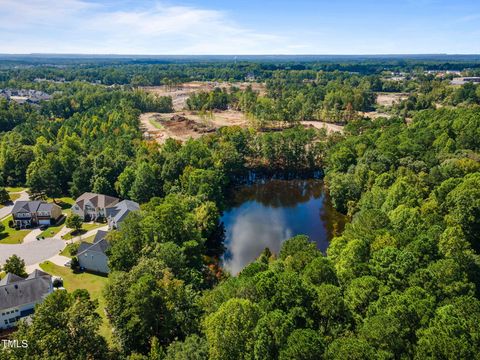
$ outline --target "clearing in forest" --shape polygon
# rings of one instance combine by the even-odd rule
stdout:
[[[173,106],[175,111],[180,111],[186,108],[186,102],[190,95],[200,92],[207,92],[212,91],[216,88],[224,88],[228,89],[233,86],[244,90],[250,85],[254,91],[258,91],[261,95],[265,95],[265,86],[263,83],[249,82],[209,82],[193,81],[191,82],[172,85],[152,86],[144,87],[140,88],[147,92],[160,96],[168,96],[172,97]]]

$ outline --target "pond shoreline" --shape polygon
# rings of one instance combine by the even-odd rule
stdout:
[[[321,178],[315,179],[310,178],[302,179],[285,179],[267,178],[256,174],[249,177],[244,184],[237,184],[229,193],[228,204],[221,216],[221,221],[225,231],[225,251],[222,257],[223,266],[233,273],[238,273],[245,266],[255,260],[265,248],[269,248],[271,252],[277,253],[282,243],[289,238],[298,235],[306,235],[314,242],[321,251],[325,252],[332,237],[342,231],[345,218],[333,208]]]

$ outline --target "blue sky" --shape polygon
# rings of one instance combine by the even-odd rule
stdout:
[[[101,54],[404,54],[433,53],[480,54],[480,0],[235,0],[136,0],[0,0],[0,53],[78,53]]]

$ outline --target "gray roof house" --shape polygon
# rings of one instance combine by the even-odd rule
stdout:
[[[109,232],[105,231],[99,230],[96,235],[94,239],[93,243],[81,242],[78,250],[76,255],[79,262],[80,267],[86,270],[105,274],[109,273],[108,262],[108,257],[106,253],[110,246],[108,242],[105,238],[108,233]]]
[[[0,282],[0,329],[5,329],[14,327],[19,320],[34,313],[35,305],[43,301],[53,290],[52,276],[40,270],[36,270],[24,279],[14,274],[7,274]]]
[[[53,203],[48,203],[41,201],[16,201],[12,210],[12,214],[15,225],[21,228],[43,225],[50,225],[56,222],[62,215],[61,207]]]
[[[117,204],[113,207],[107,209],[107,215],[108,225],[110,229],[116,229],[120,227],[121,223],[130,212],[139,210],[140,208],[139,204],[133,201],[127,200],[123,200]]]
[[[79,215],[82,219],[87,220],[96,220],[100,218],[106,218],[107,214],[107,210],[106,209],[114,206],[120,201],[118,198],[106,195],[86,192],[76,199],[75,203],[72,207],[72,213]]]

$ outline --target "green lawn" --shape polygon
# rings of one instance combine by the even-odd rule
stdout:
[[[84,234],[91,230],[93,230],[97,228],[102,227],[106,225],[105,223],[84,223],[81,230],[77,232],[76,230],[73,230],[65,235],[63,237],[64,240],[69,240],[73,238]]]
[[[15,192],[21,192],[27,189],[23,187],[5,187],[6,191],[10,193]]]
[[[60,253],[60,255],[71,258],[73,257],[70,255],[70,248],[71,248],[77,244],[68,244]]]
[[[5,231],[0,234],[0,244],[18,244],[22,243],[24,238],[31,230],[15,230],[14,228],[10,228],[8,225],[9,220],[11,220],[13,216],[9,216],[3,220],[2,223],[5,227]]]
[[[62,210],[66,210],[71,208],[75,202],[75,201],[73,198],[69,197],[60,197],[62,198],[58,198],[52,199],[53,198],[48,199],[48,202],[54,202],[62,208]]]
[[[63,216],[55,225],[51,226],[40,234],[39,236],[47,238],[52,237],[53,237],[63,228],[65,221],[65,216]]]
[[[12,202],[14,202],[18,199],[19,199],[21,195],[19,194],[11,194],[10,192],[9,196]]]
[[[88,273],[84,273],[76,274],[69,268],[56,265],[48,261],[40,264],[42,270],[54,276],[62,277],[65,289],[70,292],[79,289],[85,289],[89,292],[92,299],[98,300],[99,304],[98,312],[102,318],[103,322],[99,332],[107,339],[110,344],[112,341],[112,330],[108,323],[108,321],[104,312],[105,304],[105,300],[103,296],[102,291],[108,279],[107,277]]]

